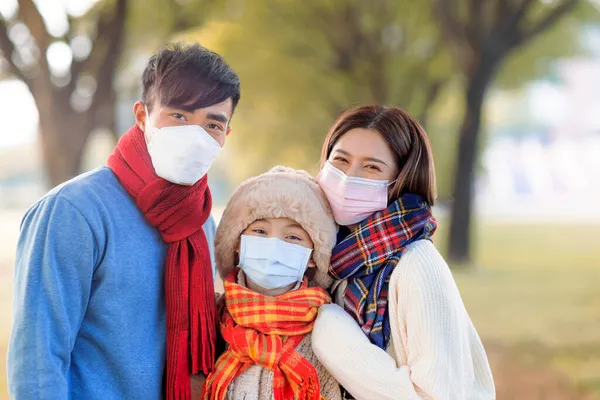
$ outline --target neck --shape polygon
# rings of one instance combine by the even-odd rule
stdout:
[[[290,291],[295,287],[297,283],[293,283],[287,286],[281,288],[269,289],[264,288],[256,284],[246,277],[246,286],[251,290],[265,296],[277,296],[286,293]]]
[[[360,223],[357,223],[355,224],[345,226],[351,231],[354,231],[358,228],[359,224]]]

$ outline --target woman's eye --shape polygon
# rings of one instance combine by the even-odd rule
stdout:
[[[258,229],[253,229],[252,231],[257,234],[262,235],[266,235],[266,231],[262,229],[256,228]]]
[[[299,237],[294,235],[291,235],[287,236],[287,239],[295,241],[302,241],[302,238]]]
[[[212,124],[210,124],[207,125],[207,128],[213,130],[223,131],[223,127],[219,125],[210,123]]]
[[[177,113],[173,113],[172,116],[177,119],[181,121],[186,121],[186,119],[184,115]]]
[[[371,170],[378,171],[380,172],[381,170],[382,169],[375,165],[367,165],[366,168]]]
[[[346,163],[348,162],[345,158],[337,156],[332,159],[335,161]]]

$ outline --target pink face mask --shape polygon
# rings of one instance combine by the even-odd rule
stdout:
[[[362,221],[376,212],[386,208],[388,201],[388,189],[390,182],[386,180],[376,180],[354,177],[349,177],[342,171],[336,168],[327,161],[323,168],[317,176],[316,180],[326,195],[330,203],[336,222],[340,225],[345,226],[355,224]]]

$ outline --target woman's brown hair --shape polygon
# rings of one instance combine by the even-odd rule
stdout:
[[[410,192],[421,196],[432,206],[436,197],[436,185],[434,165],[430,143],[427,134],[417,120],[400,108],[377,105],[362,105],[346,111],[338,119],[326,137],[322,150],[321,161],[321,169],[328,159],[336,143],[344,134],[353,129],[360,128],[374,130],[381,134],[395,155],[397,164],[400,171],[396,182],[390,192],[390,201],[395,201],[404,193]]]

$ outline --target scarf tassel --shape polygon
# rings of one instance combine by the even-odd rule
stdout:
[[[169,351],[167,353],[167,387],[173,389],[166,393],[166,400],[191,400],[191,385],[189,369],[186,356],[187,351],[188,339],[188,335],[179,335],[179,337],[168,342]],[[173,357],[169,356],[176,355]]]

